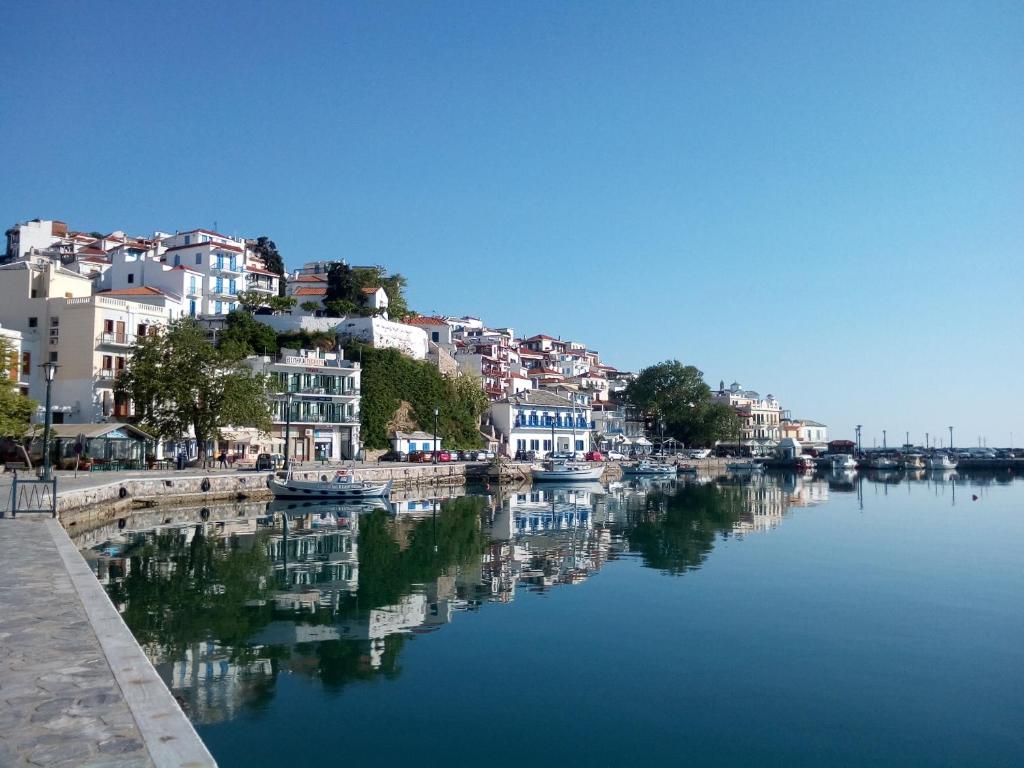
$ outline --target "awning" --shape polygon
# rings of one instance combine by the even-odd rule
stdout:
[[[634,443],[637,445],[650,446],[654,444],[642,436],[639,438],[635,439]]]

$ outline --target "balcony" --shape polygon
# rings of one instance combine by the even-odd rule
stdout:
[[[298,414],[292,414],[291,423],[294,429],[296,425],[317,424],[356,425],[360,423],[360,419],[359,414],[347,415],[311,414],[304,415]],[[275,413],[272,420],[276,424],[285,424],[286,420],[283,414]]]
[[[277,290],[268,283],[257,281],[251,281],[246,284],[248,290],[267,294],[273,296],[277,296]]]
[[[126,347],[131,346],[134,342],[132,335],[125,332],[102,332],[96,339],[96,343],[103,346]]]
[[[123,369],[119,370],[107,368],[102,368],[97,371],[96,376],[97,383],[102,383],[109,384],[115,381]]]
[[[594,423],[579,419],[574,423],[569,420],[559,420],[552,422],[550,419],[524,420],[517,418],[514,423],[515,428],[527,429],[562,430],[569,431],[573,430],[578,431],[586,431],[594,428]]]
[[[290,393],[300,398],[306,396],[326,396],[349,397],[359,397],[362,391],[358,388],[324,387],[325,388],[313,388],[291,389]],[[278,393],[278,400],[282,399],[284,393]]]
[[[237,262],[233,265],[226,259],[214,259],[211,263],[211,271],[217,273],[221,273],[233,275],[240,275],[244,273],[244,268],[241,264]]]

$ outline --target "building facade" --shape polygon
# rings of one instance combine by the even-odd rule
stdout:
[[[255,372],[270,376],[274,387],[278,392],[272,403],[273,438],[283,449],[287,434],[289,458],[298,461],[354,459],[360,455],[362,448],[360,433],[361,370],[358,363],[345,360],[342,352],[282,349],[280,355],[249,357],[247,363]],[[287,422],[290,409],[290,428]]]
[[[512,457],[521,452],[534,451],[541,453],[555,453],[587,452],[591,450],[591,409],[587,406],[581,406],[569,399],[549,392],[530,390],[490,404],[490,420],[499,435],[503,453]]]

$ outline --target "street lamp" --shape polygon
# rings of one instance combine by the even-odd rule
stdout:
[[[856,434],[856,443],[857,453],[859,454],[862,452],[861,447],[861,437],[862,425],[858,424],[855,428]]]
[[[434,418],[433,445],[433,454],[432,463],[437,464],[438,458],[437,436],[438,426],[439,408],[435,407],[433,412]]]
[[[51,361],[49,361],[40,365],[44,373],[46,384],[43,445],[43,466],[41,479],[45,481],[51,481],[51,467],[50,444],[52,417],[52,385],[57,369],[61,366]]]
[[[286,421],[285,434],[284,457],[284,468],[286,471],[290,469],[290,440],[291,420],[293,393],[289,390],[285,396]]]
[[[952,452],[953,448],[953,431],[954,427],[953,426],[949,426],[950,439],[949,446],[950,452]]]

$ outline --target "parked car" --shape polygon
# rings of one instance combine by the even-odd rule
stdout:
[[[380,457],[380,461],[403,462],[408,460],[408,456],[405,452],[392,450],[385,453]]]
[[[605,460],[601,452],[596,450],[591,451],[586,453],[584,457],[586,461],[596,462],[600,462]]]
[[[436,458],[437,462],[451,462],[453,459],[452,452],[445,450],[440,450],[436,452]],[[428,453],[428,461],[432,460],[433,457]]]
[[[431,460],[431,452],[419,450],[410,452],[408,456],[408,461],[412,463],[429,463]]]
[[[605,455],[606,460],[613,461],[620,461],[625,459],[625,455],[618,451],[608,451]]]
[[[277,468],[276,467],[272,455],[267,453],[262,453],[257,455],[255,466],[256,471],[271,471]]]

